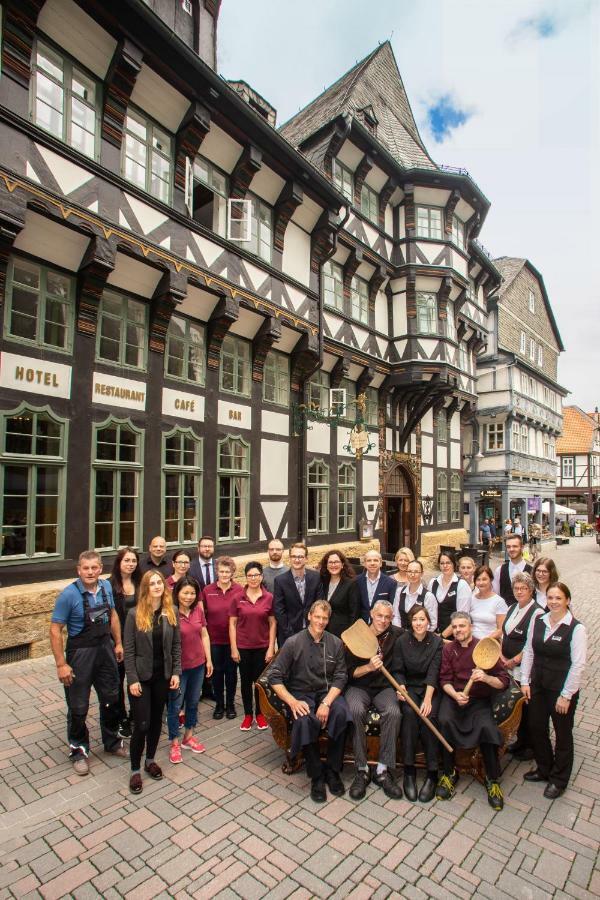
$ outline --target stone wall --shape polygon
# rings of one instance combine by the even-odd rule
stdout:
[[[511,284],[503,296],[499,305],[498,338],[500,347],[511,351],[520,356],[520,340],[521,330],[525,331],[527,338],[525,358],[529,364],[554,381],[557,379],[558,347],[556,339],[544,302],[540,284],[526,265]],[[536,340],[536,358],[533,363],[529,358],[529,338]],[[543,346],[543,364],[540,368],[537,363],[537,346],[541,338]],[[529,290],[533,291],[535,299],[535,314],[529,311]]]
[[[437,570],[437,559],[441,545],[449,546],[453,546],[458,549],[462,543],[469,543],[468,532],[464,529],[452,529],[440,531],[421,533],[421,554],[420,558],[426,568],[432,568]]]

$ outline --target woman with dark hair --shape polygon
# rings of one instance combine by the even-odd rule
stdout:
[[[525,780],[532,782],[547,782],[543,795],[548,799],[555,799],[562,795],[568,784],[573,764],[573,726],[581,681],[586,662],[587,634],[585,627],[575,619],[570,610],[571,594],[569,588],[561,581],[548,588],[547,597],[548,612],[536,618],[530,625],[521,665],[521,690],[529,704],[529,723],[536,768],[524,775]],[[549,734],[550,719],[555,730],[555,746],[553,750]]]
[[[136,605],[136,596],[142,576],[139,563],[139,554],[132,548],[127,547],[120,549],[115,558],[109,580],[112,588],[115,606],[121,625],[121,634],[124,635],[125,623],[128,611]],[[128,739],[131,735],[131,726],[130,715],[126,708],[124,684],[125,680],[125,665],[123,661],[118,664],[120,684],[119,736]]]
[[[451,638],[452,632],[450,621],[451,614],[456,611],[468,612],[470,608],[472,592],[467,583],[456,574],[456,560],[453,554],[448,551],[441,551],[438,557],[438,567],[441,574],[431,579],[428,589],[435,598],[438,604],[437,631],[444,638]]]
[[[440,636],[429,631],[431,620],[429,612],[425,606],[414,605],[407,614],[409,629],[402,634],[395,647],[398,657],[397,668],[397,680],[426,717],[435,717],[439,703],[439,693],[437,689],[441,662],[443,641]],[[403,701],[402,710],[401,737],[404,772],[403,786],[406,799],[413,802],[419,799],[422,803],[433,800],[437,783],[439,751],[437,739],[407,703]],[[417,744],[419,739],[425,753],[427,772],[426,778],[418,794],[416,784],[416,761]]]
[[[161,733],[163,713],[169,690],[178,690],[181,671],[181,645],[178,618],[170,592],[161,573],[156,569],[145,573],[142,578],[136,607],[130,610],[126,619],[124,645],[125,663],[133,722],[133,732],[130,743],[131,775],[129,785],[131,793],[138,794],[142,792],[141,760],[145,745],[146,751],[144,770],[155,780],[161,780],[164,774],[154,759]]]
[[[547,592],[550,586],[559,581],[559,575],[556,565],[552,559],[545,557],[539,557],[535,563],[532,570],[532,575],[535,586],[535,598],[540,607],[545,610],[546,606]]]
[[[173,594],[173,601],[179,612],[179,621],[181,641],[181,675],[179,688],[170,692],[167,718],[170,746],[170,763],[177,764],[182,761],[182,750],[188,750],[198,754],[204,752],[206,747],[194,738],[194,730],[197,724],[197,713],[205,672],[209,678],[213,669],[210,650],[210,642],[203,609],[200,599],[200,588],[196,580],[184,575],[177,580]],[[179,738],[179,713],[185,704],[184,735],[180,745]]]
[[[229,612],[229,631],[232,660],[239,663],[242,699],[244,708],[244,717],[239,730],[247,731],[252,728],[254,713],[256,716],[257,729],[262,730],[268,728],[268,723],[259,710],[258,692],[256,684],[265,667],[275,656],[276,624],[273,606],[273,595],[262,586],[263,568],[260,562],[252,561],[247,563],[244,570],[247,582],[241,594],[232,599]]]
[[[493,573],[490,567],[486,565],[482,565],[475,570],[474,577],[476,590],[473,592],[470,609],[473,636],[479,640],[486,637],[492,637],[501,642],[502,628],[508,608],[504,599],[493,591]]]
[[[177,550],[174,554],[172,558],[173,574],[172,574],[166,578],[166,584],[173,593],[176,584],[180,578],[189,574],[191,562],[190,554],[185,550]]]
[[[343,552],[337,549],[333,549],[326,552],[320,562],[319,567],[323,596],[330,604],[332,611],[327,630],[338,637],[360,617],[360,599],[354,571]]]

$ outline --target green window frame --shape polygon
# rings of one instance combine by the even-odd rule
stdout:
[[[329,526],[329,466],[321,459],[314,459],[307,467],[307,534],[327,533]]]
[[[416,297],[417,325],[417,331],[420,333],[437,333],[437,299],[435,293],[417,292]]]
[[[337,510],[338,514],[338,531],[354,531],[356,527],[356,469],[354,465],[349,463],[344,463],[339,465],[338,470],[338,506]]]
[[[448,441],[448,422],[446,410],[442,409],[437,414],[437,437],[438,443],[446,444]]]
[[[365,217],[375,224],[378,224],[379,220],[379,196],[375,191],[366,184],[363,183],[361,190],[361,211]]]
[[[5,337],[32,346],[41,347],[71,354],[73,345],[75,284],[73,278],[57,270],[20,257],[12,257],[8,265],[5,314]]]
[[[173,167],[173,142],[171,136],[162,128],[147,116],[129,105],[125,118],[122,148],[121,173],[125,179],[164,203],[169,205],[171,198]]]
[[[325,305],[343,312],[344,308],[343,275],[343,269],[341,265],[332,261],[327,261],[323,266],[323,300]]]
[[[339,389],[345,390],[345,401],[336,403],[334,402],[331,403],[331,414],[340,416],[342,418],[354,421],[356,416],[356,383],[346,378],[340,380]]]
[[[112,416],[100,423],[94,423],[92,441],[91,527],[90,534],[91,546],[98,550],[105,551],[117,550],[122,546],[140,547],[142,515],[144,431],[134,426],[129,419],[119,419]]]
[[[227,199],[229,195],[229,184],[227,175],[202,156],[198,155],[194,161],[192,169],[192,180],[191,214],[193,219],[221,236],[225,238],[227,230]]]
[[[263,400],[285,407],[289,406],[290,372],[289,357],[284,354],[274,351],[270,351],[265,360],[263,372]]]
[[[336,158],[333,158],[333,181],[335,186],[349,201],[352,205],[354,202],[354,183],[353,174],[351,170]]]
[[[354,276],[351,280],[350,292],[351,298],[351,316],[355,319],[365,324],[368,324],[369,314],[369,298],[368,283],[363,279],[358,276]]]
[[[168,328],[165,352],[165,376],[198,385],[205,385],[205,330],[204,326],[179,316],[172,315]]]
[[[450,518],[451,522],[456,522],[460,521],[461,497],[461,491],[460,476],[456,473],[452,473],[450,479]]]
[[[57,416],[48,406],[40,408],[23,403],[15,410],[2,412],[0,419],[1,454],[0,459],[0,564],[62,557],[64,552],[64,538],[66,455],[68,421]]]
[[[226,543],[248,540],[249,530],[250,494],[250,445],[240,436],[229,435],[218,442],[217,469],[217,542]]]
[[[446,472],[439,472],[437,476],[437,489],[436,493],[437,509],[437,523],[440,524],[448,522],[448,478]]]
[[[424,237],[438,240],[442,239],[442,214],[443,210],[441,208],[418,205],[416,210],[417,226],[417,237]]]
[[[307,404],[310,410],[328,413],[330,404],[330,397],[329,393],[330,387],[330,378],[329,374],[321,370],[319,370],[312,375],[307,388]]]
[[[162,435],[162,532],[168,546],[191,544],[196,544],[201,537],[203,471],[203,440],[196,435],[191,428],[177,427]]]
[[[464,251],[465,249],[465,227],[463,222],[455,215],[452,218],[452,242],[460,249]]]
[[[365,391],[366,399],[365,421],[367,425],[378,426],[379,398],[378,391],[376,388],[368,387]]]
[[[96,360],[106,363],[138,370],[145,370],[147,354],[147,323],[148,317],[147,304],[115,291],[107,290],[102,293],[98,316]]]
[[[32,76],[30,84],[30,113],[32,121],[41,128],[89,158],[97,159],[99,155],[101,92],[98,82],[78,64],[42,40],[37,39],[32,59]]]
[[[220,389],[225,392],[245,397],[250,397],[251,379],[251,364],[250,343],[234,335],[226,335],[222,343],[220,358]]]

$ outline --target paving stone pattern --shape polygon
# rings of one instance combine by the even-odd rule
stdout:
[[[369,787],[365,800],[356,804],[345,797],[317,806],[309,800],[305,772],[289,777],[281,772],[282,756],[268,732],[240,733],[239,721],[212,722],[212,705],[201,702],[199,733],[208,750],[203,756],[184,755],[184,762],[174,767],[168,764],[166,736],[160,745],[158,759],[166,771],[162,782],[145,781],[140,797],[128,794],[128,762],[105,756],[100,749],[96,706],[91,711],[91,775],[75,776],[65,754],[63,695],[50,657],[12,665],[0,669],[0,717],[4,739],[0,743],[0,898],[136,898],[295,898],[504,898],[597,898],[600,894],[598,840],[600,835],[598,619],[600,600],[600,553],[592,539],[583,538],[554,553],[561,575],[573,589],[575,613],[589,626],[591,648],[587,680],[577,714],[575,768],[571,785],[562,798],[552,803],[544,799],[540,787],[522,782],[529,763],[508,762],[502,775],[507,807],[496,815],[489,807],[482,786],[464,777],[454,801],[424,805],[386,799],[379,789]]]

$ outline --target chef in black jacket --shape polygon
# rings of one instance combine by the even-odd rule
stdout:
[[[414,605],[407,614],[409,628],[399,639],[396,647],[397,659],[397,679],[424,715],[430,718],[435,717],[439,703],[438,682],[441,662],[443,639],[430,631],[431,619],[427,607]],[[437,740],[431,731],[405,701],[402,705],[402,718],[401,739],[404,768],[403,788],[406,800],[428,802],[433,799],[437,783],[439,750]],[[427,768],[426,778],[418,794],[416,786],[416,771],[415,760],[417,743],[419,738],[425,752]]]

